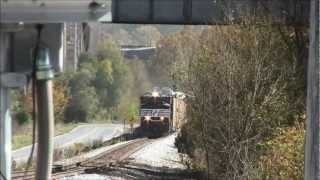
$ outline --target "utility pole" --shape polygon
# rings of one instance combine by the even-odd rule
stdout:
[[[77,29],[78,24],[76,23],[72,24],[74,25],[74,47],[73,62],[72,61],[73,70],[76,71],[78,58],[78,27]]]
[[[305,156],[304,167],[305,165],[304,174],[304,180],[320,180],[320,123],[320,68],[319,45],[320,41],[319,36],[319,0],[311,0],[310,26],[309,33],[310,42],[309,49],[308,71],[307,92],[307,116],[305,140]]]
[[[51,179],[51,173],[53,157],[53,147],[54,125],[53,98],[52,81],[54,74],[52,68],[50,64],[49,53],[49,49],[47,48],[40,47],[36,49],[38,49],[36,63],[36,82],[37,98],[38,120],[38,146],[37,161],[36,180],[47,180]]]
[[[9,96],[9,88],[7,87],[0,81],[0,170],[2,175],[0,175],[0,180],[4,180],[3,175],[7,180],[11,179],[11,122]],[[0,27],[0,76],[1,80],[5,74],[9,71],[9,64],[8,66],[9,60],[8,54],[9,48],[9,33],[3,31],[2,27]]]

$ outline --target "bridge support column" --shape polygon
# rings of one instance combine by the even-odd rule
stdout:
[[[0,175],[0,180],[5,180],[4,177],[8,180],[12,179],[11,178],[11,122],[9,97],[9,89],[3,85],[0,81],[0,170],[2,175]],[[9,33],[3,32],[2,31],[0,26],[0,80],[3,77],[4,73],[8,72],[8,66],[9,58],[8,54],[9,48]]]
[[[310,28],[309,31],[310,31],[309,35],[310,39],[309,52],[308,71],[307,94],[307,120],[306,124],[305,145],[305,161],[304,180],[320,180],[320,130],[319,132],[320,126],[320,71],[319,42],[320,44],[319,33],[319,19],[320,21],[319,12],[319,0],[311,0]]]

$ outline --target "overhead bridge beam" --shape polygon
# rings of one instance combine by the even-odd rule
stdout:
[[[193,24],[191,25],[200,24],[228,24],[240,21],[247,17],[251,17],[254,15],[269,15],[275,23],[297,23],[306,24],[309,19],[310,0],[113,0],[112,5],[112,23],[130,23],[153,24]]]
[[[105,17],[110,10],[111,0],[36,0],[0,0],[0,22],[3,23],[26,22],[27,23],[51,23],[74,22],[82,22],[99,21],[99,19]],[[108,20],[111,21],[111,15]]]
[[[243,20],[244,17],[250,17],[254,15],[263,15],[270,14],[274,22],[287,23],[296,23],[305,24],[309,21],[310,0],[36,0],[0,0],[0,23],[24,22],[31,23],[41,23],[78,22],[83,22],[98,21],[108,23],[155,24],[228,24]]]

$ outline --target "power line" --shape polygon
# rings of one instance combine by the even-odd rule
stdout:
[[[41,33],[43,26],[41,25],[37,25],[37,39],[36,46],[33,53],[33,61],[32,80],[32,99],[33,111],[32,116],[33,120],[32,135],[32,145],[30,154],[27,162],[27,166],[25,171],[25,175],[32,163],[33,156],[35,147],[36,122],[37,118],[36,117],[37,106],[36,105],[36,59],[38,58],[38,54],[39,46],[41,38]]]

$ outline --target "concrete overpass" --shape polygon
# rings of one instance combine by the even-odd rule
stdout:
[[[124,23],[159,24],[197,24],[226,25],[232,23],[237,23],[243,21],[248,17],[257,16],[268,16],[274,23],[297,24],[304,24],[308,22],[310,9],[310,0],[118,0],[112,2],[112,23]]]
[[[136,60],[147,60],[151,58],[154,54],[156,50],[156,47],[152,47],[138,46],[122,46],[121,49],[121,53],[123,54],[124,58],[132,60],[138,59]]]
[[[310,0],[217,0],[117,0],[115,1],[109,0],[14,0],[1,0],[1,9],[0,14],[1,18],[1,22],[10,23],[22,22],[35,23],[41,22],[46,23],[77,22],[83,22],[98,21],[106,23],[161,24],[227,24],[240,21],[244,18],[254,15],[267,15],[271,17],[274,22],[283,23],[299,23],[304,24],[308,22],[310,9]]]

